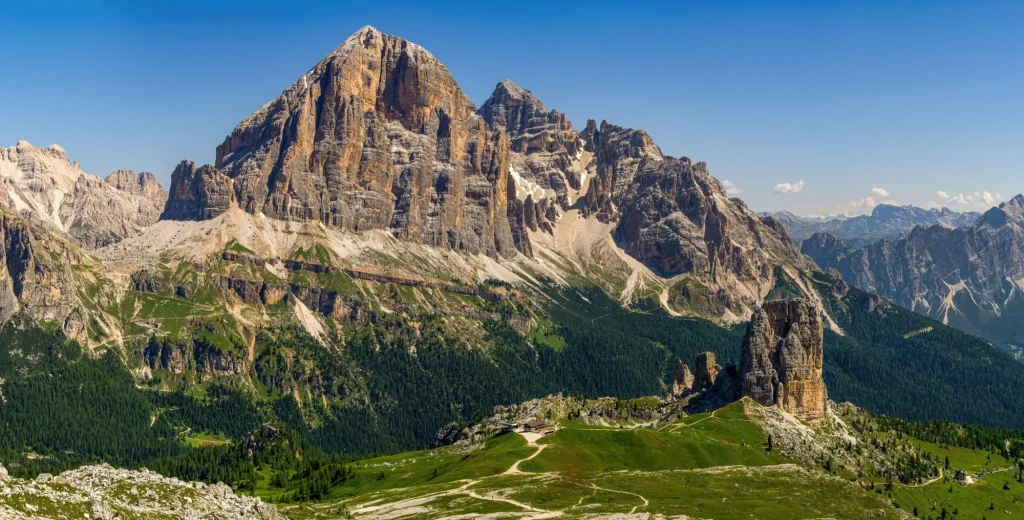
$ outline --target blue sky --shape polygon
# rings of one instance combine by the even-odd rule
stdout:
[[[582,128],[588,118],[648,130],[666,153],[707,162],[714,176],[730,181],[753,209],[788,209],[804,214],[865,211],[883,200],[975,210],[1024,190],[1024,2],[684,2],[668,4],[636,2],[284,2],[98,1],[24,2],[0,7],[1,101],[0,147],[25,139],[39,145],[60,143],[88,172],[101,175],[122,167],[153,172],[166,184],[177,161],[212,162],[215,148],[236,123],[276,95],[354,31],[367,24],[423,45],[449,67],[459,84],[476,103],[482,103],[498,81],[510,77]]]

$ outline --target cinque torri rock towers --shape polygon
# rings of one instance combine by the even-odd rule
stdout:
[[[819,312],[804,300],[769,301],[753,313],[744,339],[741,361],[741,394],[767,406],[776,405],[805,422],[817,426],[824,425],[826,418],[827,394],[822,375],[823,368],[823,325]]]
[[[676,358],[670,395],[676,398],[700,394],[729,402],[746,396],[765,406],[776,406],[815,427],[826,424],[827,394],[823,378],[823,325],[821,312],[804,299],[768,301],[753,312],[744,340],[739,370],[734,365],[718,366],[714,352],[699,353],[695,358],[693,373],[680,359]]]

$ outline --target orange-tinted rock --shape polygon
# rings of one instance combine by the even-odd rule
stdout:
[[[793,415],[813,425],[823,425],[826,419],[827,393],[822,376],[823,354],[823,329],[821,316],[815,308],[803,300],[769,301],[753,313],[744,339],[740,371],[742,394],[766,406],[776,405]]]

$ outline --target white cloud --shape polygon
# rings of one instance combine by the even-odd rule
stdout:
[[[881,197],[889,197],[890,193],[886,190],[883,188],[879,188],[875,187],[877,188],[872,188],[872,192],[876,195],[880,196]]]
[[[949,198],[948,202],[955,205],[959,205],[964,206],[972,204],[975,200],[975,196],[971,195],[965,195],[961,193],[956,195]]]
[[[989,191],[983,191],[983,199],[986,205],[990,206],[994,206],[998,204],[1002,199],[1001,194],[997,192],[994,196]]]
[[[933,204],[936,206],[943,204],[947,204],[955,206],[970,207],[977,209],[985,209],[997,205],[1001,200],[1001,194],[997,192],[994,194],[988,191],[976,191],[971,194],[958,193],[952,196],[947,192],[939,190],[936,193],[942,204],[937,203]]]
[[[781,183],[776,185],[773,189],[774,192],[778,194],[793,194],[798,193],[802,190],[804,186],[804,180],[800,180],[795,183]]]
[[[873,196],[869,196],[862,199],[849,202],[846,208],[846,213],[852,215],[865,213],[869,212],[877,205]]]
[[[725,190],[726,194],[731,197],[742,193],[742,190],[737,187],[734,183],[729,180],[721,180],[720,182],[722,186]]]

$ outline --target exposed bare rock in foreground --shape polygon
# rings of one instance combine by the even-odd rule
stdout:
[[[769,301],[753,314],[744,339],[740,372],[743,396],[748,396],[764,406],[775,405],[812,425],[823,425],[826,419],[827,395],[822,375],[823,357],[823,328],[821,318],[817,310],[803,300]]]
[[[42,473],[35,480],[13,479],[0,479],[0,518],[62,519],[67,518],[90,518],[98,520],[111,520],[119,518],[215,518],[225,520],[275,520],[279,518],[276,508],[256,498],[237,495],[225,484],[208,485],[198,482],[193,483],[163,476],[145,469],[138,471],[117,469],[105,464],[67,471],[57,476]]]

